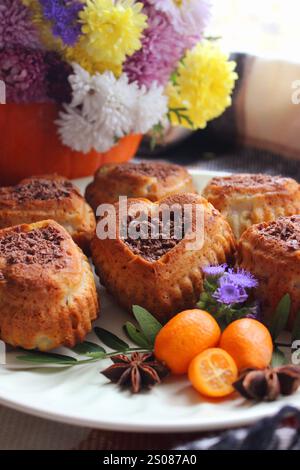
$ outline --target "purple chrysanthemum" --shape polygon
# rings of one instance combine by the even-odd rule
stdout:
[[[30,18],[30,10],[22,4],[21,0],[0,0],[0,49],[7,47],[12,47],[17,45],[30,48],[37,48],[41,46],[38,38],[38,33]]]
[[[224,277],[220,278],[219,285],[220,286],[213,295],[213,298],[217,300],[220,303],[228,305],[232,305],[236,304],[243,303],[248,299],[248,295],[244,288],[235,284],[230,281],[227,277],[223,276]]]
[[[46,75],[47,89],[47,93],[49,97],[58,103],[70,103],[72,98],[72,91],[71,86],[69,82],[69,76],[73,73],[73,69],[71,65],[61,60],[60,56],[54,52],[48,52],[45,56],[45,61],[47,69]]]
[[[221,264],[223,265],[213,266],[208,266],[203,268],[203,271],[206,276],[213,277],[217,277],[222,276],[225,272],[227,268],[227,264]]]
[[[52,32],[54,36],[60,38],[68,46],[73,46],[77,41],[81,33],[81,25],[78,20],[80,11],[84,8],[84,4],[79,0],[39,0],[43,13],[45,19],[51,22],[52,26]]]
[[[233,269],[232,269],[229,269],[227,275],[226,275],[228,279],[237,285],[246,288],[254,288],[258,286],[258,282],[254,276],[249,272],[248,272],[243,269],[237,269],[236,273]]]
[[[182,35],[178,33],[165,13],[157,10],[148,0],[143,0],[144,8],[144,12],[148,18],[148,28],[143,32],[142,48],[128,58],[124,66],[124,72],[126,72],[131,82],[135,81],[148,87],[155,81],[161,85],[165,85],[178,62],[184,54],[185,50],[193,46],[194,41],[191,37]]]
[[[4,81],[6,88],[6,97],[8,103],[28,103],[48,101],[46,87],[46,67],[43,52],[38,50],[31,50],[19,47],[13,47],[2,50],[0,56],[0,80]]]

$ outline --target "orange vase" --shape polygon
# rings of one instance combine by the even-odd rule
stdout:
[[[109,162],[124,162],[130,160],[135,154],[141,141],[142,135],[130,135],[121,139],[117,145],[107,152],[101,153],[95,151],[85,154],[74,151],[62,144],[57,133],[57,128],[54,122],[57,118],[59,109],[56,104],[12,104],[0,105],[0,185],[16,184],[22,178],[33,175],[55,173],[71,178],[90,176],[103,164]]]

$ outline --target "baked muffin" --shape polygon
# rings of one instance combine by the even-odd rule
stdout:
[[[100,225],[104,219],[100,219],[97,229],[97,235],[91,243],[92,257],[102,283],[119,303],[130,312],[134,303],[147,309],[163,323],[182,310],[195,306],[203,289],[203,266],[221,264],[233,260],[235,249],[235,241],[230,226],[217,210],[201,196],[194,194],[180,194],[168,197],[156,203],[147,200],[135,199],[128,200],[128,216],[122,216],[119,205],[115,204],[117,222],[123,230],[117,231],[115,239],[100,237]],[[187,224],[175,224],[175,216],[172,217],[172,206],[181,209],[186,205],[191,208]],[[131,208],[137,204],[140,218],[144,213],[145,217],[138,239],[129,231],[135,226],[135,218],[130,215]],[[163,223],[163,212],[170,209],[171,218]],[[150,231],[156,226],[157,230],[154,237]],[[176,233],[178,226],[181,230],[183,238]],[[151,221],[147,215],[153,210]],[[123,233],[124,225],[128,233]],[[196,214],[199,209],[200,217]]]
[[[238,239],[244,231],[252,225],[264,222],[268,222],[276,219],[281,216],[288,216],[300,214],[300,186],[295,180],[278,176],[274,176],[258,174],[237,174],[227,177],[218,177],[213,179],[204,190],[203,195],[226,217]]]
[[[290,327],[294,323],[295,316],[300,309],[300,215],[286,218],[280,218],[275,221],[268,223],[264,223],[250,227],[242,236],[239,242],[238,249],[238,265],[254,274],[259,281],[259,286],[257,290],[257,297],[261,301],[262,311],[267,321],[273,315],[279,302],[284,295],[290,293],[292,300],[292,306],[290,322]]]
[[[34,177],[22,180],[18,185],[11,187],[4,187],[0,188],[0,229],[24,223],[32,223],[50,218],[58,222],[68,231],[75,241],[84,251],[88,251],[91,238],[93,237],[96,225],[95,218],[93,212],[82,196],[77,188],[68,180],[57,175],[44,176]]]
[[[97,317],[99,307],[94,279],[91,268],[86,257],[73,241],[69,234],[56,222],[49,220],[29,225],[25,224],[0,230],[0,335],[1,339],[12,346],[47,351],[63,345],[71,348],[77,343],[83,341],[86,335],[91,329],[91,321]]]
[[[168,163],[163,163],[143,162],[141,163],[108,164],[99,168],[95,175],[94,180],[86,189],[86,198],[89,203],[95,212],[99,205],[105,203],[113,203],[117,202],[120,196],[126,196],[130,198],[146,198],[151,201],[156,201],[171,194],[189,192],[196,192],[190,175],[187,170],[180,166]]]

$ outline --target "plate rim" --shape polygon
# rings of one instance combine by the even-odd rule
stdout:
[[[141,424],[140,422],[119,420],[101,421],[88,418],[84,418],[56,412],[47,411],[41,408],[24,404],[4,398],[0,394],[0,404],[13,410],[25,413],[29,415],[59,423],[81,427],[106,431],[125,432],[135,433],[142,432],[147,434],[158,433],[164,434],[168,433],[172,434],[211,431],[226,430],[248,426],[256,422],[257,420],[269,417],[280,411],[285,404],[281,401],[275,402],[271,404],[266,403],[264,408],[260,410],[253,415],[239,418],[227,418],[222,421],[210,421],[186,423],[175,422],[166,424],[160,423]],[[293,403],[290,405],[300,409],[300,406]]]

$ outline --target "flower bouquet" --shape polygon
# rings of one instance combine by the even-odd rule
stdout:
[[[0,0],[0,80],[5,83],[7,104],[0,107],[0,126],[2,138],[0,149],[0,174],[14,180],[29,173],[55,170],[70,177],[91,174],[101,162],[126,160],[134,155],[142,134],[151,133],[153,137],[160,136],[168,126],[182,126],[192,129],[203,129],[209,121],[221,115],[231,103],[231,95],[236,77],[234,62],[230,62],[214,40],[204,38],[204,31],[210,16],[210,3],[206,0]]]

